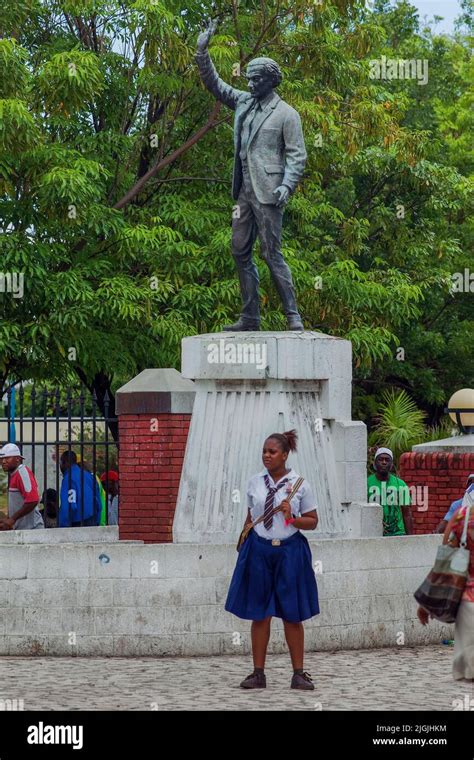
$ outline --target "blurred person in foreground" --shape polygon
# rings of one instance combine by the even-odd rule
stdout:
[[[444,516],[437,527],[435,533],[444,533],[449,521],[454,514],[462,505],[463,497],[452,502],[449,509]],[[470,473],[468,477],[466,482],[465,489],[467,489],[471,483],[474,483],[474,473]]]
[[[471,483],[464,495],[461,508],[455,511],[444,531],[443,544],[459,547],[466,515],[466,510],[470,509],[470,515],[468,520],[467,545],[470,555],[468,575],[461,602],[456,617],[454,635],[454,646],[452,672],[454,680],[474,680],[474,508],[474,483]],[[429,611],[418,605],[417,616],[422,625],[426,625],[430,618]]]

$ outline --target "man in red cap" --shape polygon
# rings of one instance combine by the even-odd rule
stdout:
[[[101,475],[100,479],[106,492],[108,501],[108,525],[118,525],[118,504],[119,482],[119,476],[117,471],[109,470]]]

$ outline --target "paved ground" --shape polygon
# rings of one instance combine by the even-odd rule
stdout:
[[[239,688],[240,681],[252,670],[249,656],[237,656],[174,658],[39,658],[0,657],[0,699],[23,699],[25,710],[51,709],[134,710],[381,710],[434,710],[449,711],[464,704],[464,709],[474,709],[474,683],[452,681],[451,670],[452,648],[447,646],[426,647],[308,653],[304,668],[310,672],[316,687],[314,692],[301,692],[289,689],[291,670],[288,655],[271,655],[266,663],[267,689],[247,692]]]

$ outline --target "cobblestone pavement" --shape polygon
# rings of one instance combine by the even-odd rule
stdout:
[[[466,681],[453,681],[451,674],[452,647],[443,646],[307,653],[304,668],[310,672],[316,687],[311,693],[288,689],[292,672],[288,655],[269,655],[266,666],[267,689],[247,691],[239,688],[240,681],[252,670],[250,656],[237,656],[171,658],[92,658],[0,657],[0,699],[23,699],[25,710],[240,710],[425,710],[448,711],[462,704],[474,707],[474,683]]]

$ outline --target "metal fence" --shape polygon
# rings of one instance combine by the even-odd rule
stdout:
[[[43,514],[47,527],[66,525],[105,525],[118,523],[118,482],[117,477],[118,443],[109,430],[118,430],[117,418],[110,414],[111,400],[106,392],[100,407],[97,395],[69,389],[65,391],[38,389],[33,385],[22,385],[18,388],[9,388],[6,394],[6,416],[0,419],[0,442],[16,443],[36,478],[43,507]],[[4,481],[4,496],[2,506],[5,502],[7,485]]]

